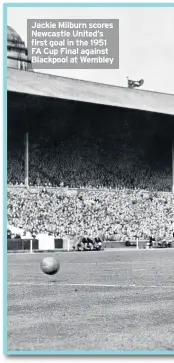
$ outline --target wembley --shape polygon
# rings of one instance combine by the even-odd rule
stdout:
[[[81,55],[80,59],[81,63],[92,63],[92,64],[94,63],[99,64],[97,63],[103,64],[107,63],[106,64],[110,63],[108,64],[113,64],[114,60],[114,58],[110,58],[108,57],[106,58],[105,56],[101,57],[100,56],[98,57],[88,58],[87,56],[83,56],[83,58]]]
[[[133,10],[121,18],[121,34],[125,24],[129,25],[121,37],[120,71],[116,71],[117,56],[111,65],[105,63],[113,61],[113,55],[88,55],[82,52],[91,48],[90,38],[82,41],[78,56],[69,56],[64,53],[59,57],[53,55],[42,57],[32,56],[21,37],[14,29],[8,26],[5,32],[4,65],[4,118],[3,122],[4,162],[4,222],[4,235],[2,239],[5,284],[4,297],[6,303],[4,307],[4,350],[5,355],[66,354],[108,354],[168,355],[174,353],[174,320],[173,315],[174,287],[174,91],[173,60],[171,51],[172,35],[174,29],[173,14],[166,14],[162,8],[160,17],[150,16],[151,8],[140,28],[143,13],[137,14],[137,7],[133,17]],[[26,25],[18,9],[14,8],[12,24],[20,14],[19,23],[25,35]],[[97,17],[103,15],[112,19],[117,17],[118,10],[111,8],[111,12],[97,10]],[[69,36],[62,49],[77,49],[78,36],[72,44]],[[88,29],[59,29],[60,32],[86,32]],[[44,16],[39,7],[38,13],[27,10],[28,17],[33,14]],[[168,27],[161,27],[161,20],[165,15]],[[62,12],[52,8],[54,17],[61,16]],[[51,37],[48,43],[59,42],[58,38]],[[51,29],[40,29],[41,33],[52,33]],[[166,62],[158,56],[164,51]],[[55,43],[51,48],[51,53],[57,49]],[[83,15],[88,16],[87,10],[83,9]],[[75,14],[71,9],[71,17]],[[115,42],[114,36],[110,44]]]

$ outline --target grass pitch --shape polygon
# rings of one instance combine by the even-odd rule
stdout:
[[[149,351],[174,351],[174,316],[173,312],[174,294],[174,249],[163,250],[115,251],[61,253],[57,254],[61,267],[59,273],[54,277],[45,276],[40,269],[40,262],[46,256],[51,256],[56,254],[17,254],[8,256],[8,351],[69,351]]]

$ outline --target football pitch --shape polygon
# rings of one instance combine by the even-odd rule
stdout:
[[[96,252],[79,252],[51,254],[22,254],[8,255],[8,351],[118,351],[174,351],[174,249],[157,250],[117,251],[113,250]],[[59,259],[61,268],[55,278],[44,275],[40,269],[40,263],[43,258],[54,255]]]

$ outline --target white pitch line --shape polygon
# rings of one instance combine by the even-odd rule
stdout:
[[[61,283],[57,283],[57,281],[48,281],[47,283],[43,282],[39,283],[31,282],[8,282],[8,285],[11,286],[47,286],[51,284],[55,285],[61,287],[67,287],[65,286],[74,287],[78,286],[81,287],[90,287],[105,288],[109,287],[114,288],[131,288],[129,287],[138,288],[174,288],[174,284],[172,285],[148,285],[150,286],[144,285],[138,285],[132,284],[128,285],[112,284],[101,284],[83,283],[64,283],[66,284]]]
[[[135,270],[136,272],[139,271],[146,271],[148,269],[142,268],[140,269],[134,269],[130,270],[134,272]]]

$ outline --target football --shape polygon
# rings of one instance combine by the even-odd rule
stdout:
[[[48,275],[54,275],[58,272],[60,268],[60,264],[59,264],[58,260],[52,257],[47,257],[43,259],[40,264],[40,267],[43,272]]]

